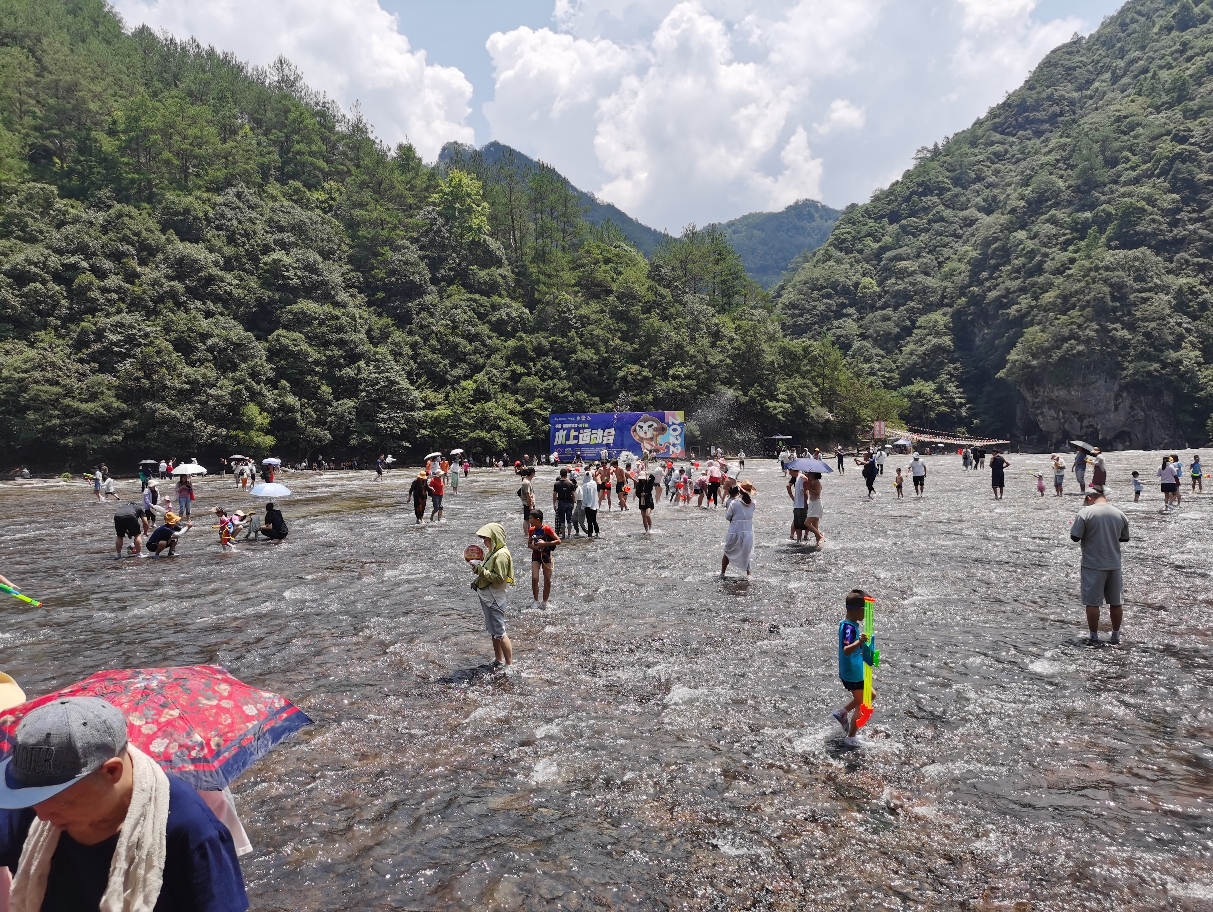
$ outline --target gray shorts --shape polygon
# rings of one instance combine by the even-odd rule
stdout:
[[[804,530],[806,527],[807,508],[797,508],[793,507],[793,528],[800,530]]]
[[[1122,571],[1118,569],[1112,570],[1104,570],[1081,567],[1081,596],[1084,605],[1099,606],[1105,603],[1109,605],[1123,605],[1123,590]]]
[[[485,620],[485,628],[492,638],[497,639],[505,636],[505,616],[506,602],[504,593],[494,593],[491,588],[477,590]]]

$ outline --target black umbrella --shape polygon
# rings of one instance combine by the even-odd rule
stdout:
[[[1093,446],[1080,440],[1073,440],[1069,442],[1071,446],[1082,450],[1089,453],[1094,451],[1094,447]]]

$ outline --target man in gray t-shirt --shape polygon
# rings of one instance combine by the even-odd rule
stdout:
[[[1098,629],[1101,606],[1106,601],[1109,606],[1112,632],[1109,643],[1118,644],[1123,611],[1123,585],[1121,569],[1121,543],[1130,541],[1127,516],[1119,509],[1107,503],[1102,486],[1092,486],[1084,498],[1084,506],[1078,513],[1071,527],[1071,539],[1081,544],[1081,592],[1086,611],[1091,644],[1099,644]]]

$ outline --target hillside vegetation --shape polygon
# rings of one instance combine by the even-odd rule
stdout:
[[[733,219],[720,225],[727,239],[738,253],[750,276],[767,289],[773,289],[790,269],[795,269],[810,253],[822,247],[842,212],[815,201],[806,199],[795,202],[778,212],[754,212]]]
[[[695,231],[662,241],[649,261],[610,224],[588,225],[584,205],[563,179],[546,169],[525,175],[499,164],[429,167],[408,144],[387,148],[364,121],[310,90],[287,61],[253,70],[227,54],[139,29],[129,34],[101,0],[0,0],[0,458],[54,468],[161,455],[207,459],[235,452],[337,458],[461,445],[476,453],[542,448],[549,412],[625,407],[687,409],[725,391],[756,433],[777,429],[806,438],[848,437],[875,417],[892,417],[900,400],[860,376],[830,340],[785,340],[773,307],[719,230]]]
[[[515,169],[520,175],[528,175],[541,171],[546,171],[562,180],[574,194],[582,206],[584,219],[590,226],[600,226],[609,221],[615,226],[627,241],[647,256],[651,256],[664,238],[664,234],[639,222],[612,204],[599,199],[590,193],[578,188],[552,168],[500,142],[491,141],[479,149],[455,143],[448,143],[439,154],[439,164],[478,171],[484,167],[493,168],[502,165]]]
[[[1213,434],[1213,326],[1209,287],[1213,274],[1213,7],[1184,0],[1131,0],[1087,39],[1077,38],[1051,52],[1022,86],[972,127],[920,153],[902,180],[842,215],[826,245],[781,290],[778,301],[791,332],[813,339],[826,331],[876,382],[899,390],[908,402],[905,417],[915,425],[959,426],[1054,446],[1075,435],[1105,446],[1170,446],[1201,443]]]

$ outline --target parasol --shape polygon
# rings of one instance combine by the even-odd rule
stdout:
[[[787,468],[804,472],[823,473],[832,473],[833,469],[827,464],[821,460],[810,457],[803,457],[791,461],[787,463]]]
[[[251,492],[253,496],[260,497],[285,497],[291,495],[291,490],[284,485],[279,483],[262,483],[254,487]]]
[[[207,474],[207,470],[201,465],[194,463],[188,463],[174,467],[171,474],[174,476],[182,476],[203,475]]]
[[[249,457],[242,455],[237,454],[229,457],[229,461],[247,460]]]
[[[776,434],[766,439],[777,440],[789,440],[794,438],[788,435]]]
[[[281,460],[278,458],[271,457],[262,460],[262,465],[274,466],[276,467],[281,465]]]
[[[424,459],[427,461],[441,458],[444,454],[441,452],[434,452],[425,456]]]
[[[151,459],[145,459],[140,461],[139,465],[142,466],[146,465],[155,466],[159,466],[159,460]]]
[[[450,451],[451,456],[461,455],[464,453],[464,449],[460,448],[455,448]]]
[[[1071,440],[1069,442],[1071,446],[1089,453],[1093,452],[1094,448],[1093,446],[1080,440]]]
[[[29,711],[59,698],[90,696],[103,698],[126,714],[129,742],[197,789],[222,790],[281,740],[312,721],[286,698],[250,687],[216,665],[101,671],[56,693],[33,699],[0,713],[0,759],[12,752],[17,724]]]

